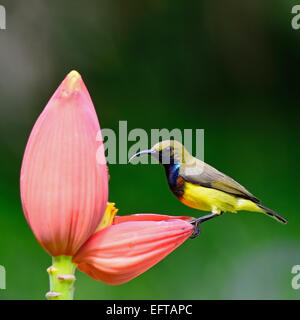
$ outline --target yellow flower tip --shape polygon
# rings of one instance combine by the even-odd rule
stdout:
[[[99,225],[96,230],[96,232],[109,226],[112,225],[114,218],[116,215],[118,211],[119,210],[115,207],[115,203],[108,202],[107,205],[104,215]]]
[[[67,97],[71,95],[75,92],[80,91],[80,90],[82,87],[82,80],[81,76],[76,70],[72,70],[66,77],[63,83],[62,91],[62,95],[63,97]]]
[[[47,267],[47,272],[50,274],[52,274],[58,271],[58,269],[52,266],[51,265],[48,269]]]
[[[72,72],[71,70],[67,76],[68,77],[82,78],[81,77],[81,76],[78,71],[74,70],[72,70]]]

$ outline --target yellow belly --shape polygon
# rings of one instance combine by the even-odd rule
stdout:
[[[188,206],[199,210],[208,211],[218,214],[225,211],[236,212],[238,205],[239,200],[237,197],[215,189],[203,187],[186,182],[184,188],[184,192],[181,198],[180,197],[181,202]]]

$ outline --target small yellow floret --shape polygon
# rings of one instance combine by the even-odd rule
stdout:
[[[113,223],[113,220],[118,211],[119,210],[115,207],[115,203],[112,203],[108,202],[107,205],[106,210],[102,219],[99,225],[96,230],[96,232],[109,226]]]

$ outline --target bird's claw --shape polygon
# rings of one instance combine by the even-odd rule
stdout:
[[[198,237],[201,233],[201,231],[200,227],[201,221],[198,220],[200,219],[196,219],[192,221],[189,222],[193,225],[194,230],[191,236],[190,235],[190,239],[194,239]]]
[[[219,216],[224,213],[222,212],[219,214],[211,213],[211,214],[203,216],[199,218],[195,219],[191,221],[190,220],[190,224],[192,224],[194,228],[194,231],[190,237],[191,239],[195,239],[196,238],[201,234],[200,225],[202,223],[205,221],[209,220],[215,217]]]

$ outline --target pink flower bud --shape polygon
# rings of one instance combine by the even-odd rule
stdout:
[[[186,240],[193,232],[193,227],[188,221],[192,218],[184,217],[173,217],[161,215],[146,214],[116,217],[114,223],[117,223],[100,230],[90,237],[74,256],[73,261],[78,264],[78,268],[93,278],[114,285],[124,283],[136,277],[150,268],[164,258]]]
[[[26,219],[40,244],[53,256],[64,255],[73,255],[79,248],[94,232],[102,219],[106,206],[108,194],[108,178],[104,152],[99,156],[99,145],[103,143],[99,136],[100,127],[92,101],[81,77],[76,71],[72,71],[67,76],[56,91],[34,125],[27,144],[23,160],[20,179],[22,204]],[[100,158],[102,164],[97,163],[96,154]]]

